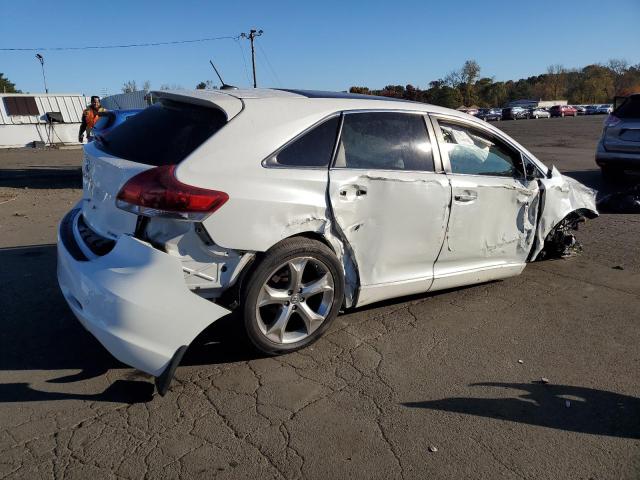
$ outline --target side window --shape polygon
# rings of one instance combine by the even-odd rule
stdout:
[[[434,171],[434,166],[431,146],[423,115],[389,112],[372,112],[370,113],[351,113],[344,116],[341,139],[336,160],[335,167],[341,168]]]
[[[269,163],[271,165],[294,166],[299,167],[323,167],[328,165],[331,159],[336,139],[340,116],[335,116],[317,126],[292,142],[280,151]]]
[[[447,152],[451,167],[452,173],[479,175],[511,177],[524,177],[522,160],[520,153],[514,150],[489,134],[471,127],[439,120],[438,122],[444,139],[443,149]]]

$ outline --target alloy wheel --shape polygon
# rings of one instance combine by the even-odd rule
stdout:
[[[333,277],[328,267],[316,258],[308,257],[296,257],[282,263],[269,274],[258,295],[255,307],[255,315],[260,331],[270,341],[279,344],[286,344],[298,342],[308,337],[321,326],[330,314],[333,302],[335,287]]]

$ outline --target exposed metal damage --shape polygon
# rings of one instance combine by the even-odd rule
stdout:
[[[543,190],[543,202],[542,213],[538,222],[535,247],[529,258],[539,260],[546,258],[556,258],[569,256],[578,253],[581,248],[573,233],[585,218],[594,218],[598,216],[596,205],[596,191],[585,186],[570,177],[563,175],[553,166],[550,178],[541,179],[540,183]]]
[[[543,249],[536,257],[537,261],[548,259],[570,257],[579,254],[582,250],[582,246],[576,238],[573,232],[577,231],[579,223],[584,222],[584,217],[578,214],[570,214],[557,225],[549,234],[545,240]]]

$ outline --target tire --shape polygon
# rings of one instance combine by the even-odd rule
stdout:
[[[337,316],[344,297],[344,280],[340,263],[332,250],[321,242],[301,237],[295,237],[281,242],[268,251],[265,255],[253,268],[243,286],[241,294],[241,310],[246,334],[254,345],[263,352],[272,355],[294,351],[303,348],[317,340],[330,326]]]

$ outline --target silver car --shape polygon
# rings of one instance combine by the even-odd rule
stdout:
[[[602,136],[597,146],[596,161],[605,176],[614,176],[625,169],[640,169],[640,93],[630,96],[609,115],[605,121]]]
[[[550,118],[550,113],[546,110],[542,108],[535,108],[530,111],[529,116],[531,118],[537,119],[540,118]]]
[[[610,104],[602,104],[597,107],[595,113],[598,114],[611,114],[613,110],[613,106]]]

